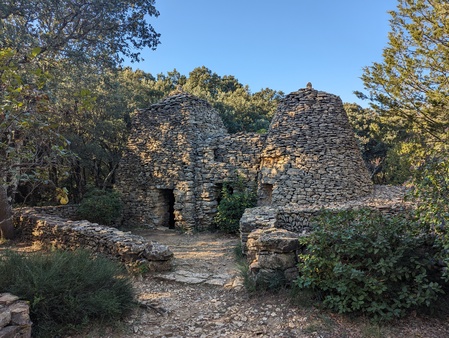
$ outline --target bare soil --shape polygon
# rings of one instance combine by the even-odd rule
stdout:
[[[137,296],[142,305],[122,322],[113,327],[92,328],[83,334],[72,338],[91,337],[108,337],[112,338],[137,337],[337,337],[424,337],[436,338],[449,337],[449,325],[448,316],[436,318],[413,314],[404,319],[383,325],[372,324],[364,318],[352,318],[315,308],[307,297],[292,298],[290,290],[286,289],[276,293],[262,292],[251,295],[243,288],[236,263],[234,249],[238,242],[238,238],[217,233],[200,233],[189,235],[166,229],[136,230],[134,232],[147,238],[169,246],[175,255],[173,273],[183,271],[181,276],[190,275],[185,282],[180,282],[166,274],[138,276],[133,279]],[[11,243],[19,249],[30,251],[18,243]]]

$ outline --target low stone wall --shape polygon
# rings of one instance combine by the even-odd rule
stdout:
[[[118,230],[114,228],[100,225],[86,221],[74,221],[63,219],[59,217],[40,213],[32,209],[21,209],[19,213],[16,210],[15,219],[15,225],[18,232],[23,239],[27,241],[57,248],[70,249],[84,248],[96,252],[104,254],[115,259],[118,259],[128,265],[133,266],[144,266],[150,271],[166,271],[171,269],[173,254],[168,247],[153,241],[149,242],[140,236]]]
[[[413,208],[413,204],[405,201],[406,190],[402,187],[388,186],[375,186],[373,193],[368,196],[354,200],[341,203],[333,203],[304,205],[288,204],[285,206],[272,207],[270,206],[258,207],[246,210],[240,221],[240,232],[243,251],[246,252],[246,244],[249,234],[256,229],[273,228],[283,229],[299,234],[307,234],[310,230],[310,222],[312,218],[318,215],[324,210],[339,211],[351,209],[370,208],[392,216],[406,213]]]
[[[29,316],[29,306],[28,302],[20,300],[18,297],[8,293],[0,293],[0,338],[13,338],[18,337],[23,338],[27,338],[31,337],[31,331],[32,323]]]
[[[78,204],[69,204],[65,205],[51,206],[33,207],[33,208],[37,213],[49,215],[56,216],[60,217],[64,219],[77,220],[77,214]],[[20,209],[17,210],[20,212]]]

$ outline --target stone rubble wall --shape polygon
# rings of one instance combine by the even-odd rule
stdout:
[[[375,186],[372,194],[352,201],[341,203],[330,203],[326,205],[315,205],[305,206],[289,204],[282,207],[259,207],[246,210],[240,221],[240,233],[243,253],[247,254],[247,260],[249,264],[249,277],[256,281],[266,282],[278,278],[279,282],[290,283],[298,277],[298,255],[301,250],[298,240],[300,236],[307,235],[311,230],[310,222],[313,217],[317,216],[325,210],[337,212],[350,209],[371,208],[391,216],[405,215],[413,209],[413,203],[405,202],[406,188],[391,186]]]
[[[257,229],[272,228],[284,229],[300,235],[306,234],[310,232],[310,221],[313,217],[317,216],[324,210],[340,211],[350,209],[371,208],[392,216],[405,214],[413,208],[413,204],[404,200],[406,193],[406,189],[402,187],[388,186],[374,186],[373,194],[366,196],[352,201],[310,205],[306,206],[302,205],[288,204],[284,206],[264,207],[258,207],[250,209],[246,209],[244,214],[240,221],[240,233],[243,251],[246,252],[246,243],[251,232]]]
[[[218,202],[221,191],[220,186],[226,182],[236,182],[240,179],[246,188],[256,190],[258,170],[260,161],[260,152],[264,143],[264,136],[254,133],[238,133],[214,139],[210,144],[201,148],[203,161],[202,159],[201,165],[197,166],[197,172],[198,184],[197,188],[196,213],[198,220],[196,228],[200,230],[208,228],[213,223],[213,219],[217,211]]]
[[[74,204],[65,204],[67,205],[47,206],[37,207],[33,207],[34,210],[38,213],[43,213],[47,215],[56,216],[60,217],[60,218],[72,220],[77,220],[77,211],[78,205]],[[19,208],[14,211],[16,212],[20,212],[20,208]]]
[[[114,259],[117,259],[130,266],[142,266],[146,268],[150,271],[166,271],[171,269],[173,254],[167,246],[154,242],[148,242],[143,237],[126,232],[120,231],[115,228],[100,225],[86,221],[72,221],[63,219],[59,217],[39,213],[32,209],[21,209],[20,212],[16,212],[14,219],[16,228],[22,239],[27,241],[57,248],[74,250],[72,249],[84,248],[96,253],[102,253]]]
[[[32,323],[29,316],[29,306],[28,302],[21,300],[16,296],[9,293],[0,293],[0,338],[31,338]]]

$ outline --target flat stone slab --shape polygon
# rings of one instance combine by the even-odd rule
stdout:
[[[173,272],[163,273],[157,274],[156,277],[165,280],[175,281],[176,282],[190,284],[205,284],[217,286],[224,286],[234,277],[228,274],[220,274],[202,273],[194,272],[186,270],[178,270]]]

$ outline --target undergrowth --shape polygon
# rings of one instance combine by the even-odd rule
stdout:
[[[130,280],[126,275],[122,267],[117,263],[101,257],[93,258],[87,251],[75,251],[69,252],[57,251],[46,253],[21,254],[9,251],[2,254],[0,262],[0,291],[9,292],[30,302],[30,316],[33,323],[33,335],[39,337],[52,337],[79,331],[93,323],[111,323],[125,315],[133,307],[134,297]]]
[[[80,218],[85,219],[91,222],[98,223],[104,225],[110,226],[116,219],[120,217],[122,209],[122,204],[119,193],[115,191],[110,191],[104,190],[94,189],[87,193],[80,203],[77,210],[77,216]]]
[[[440,271],[435,270],[434,250],[438,250],[432,237],[414,221],[403,218],[387,217],[378,212],[367,210],[358,211],[326,212],[316,221],[313,232],[308,236],[301,237],[301,243],[307,247],[307,252],[300,255],[299,274],[297,284],[300,288],[313,290],[322,301],[323,306],[341,313],[358,313],[366,315],[376,321],[382,321],[403,316],[412,309],[431,305],[443,291],[443,282]]]

